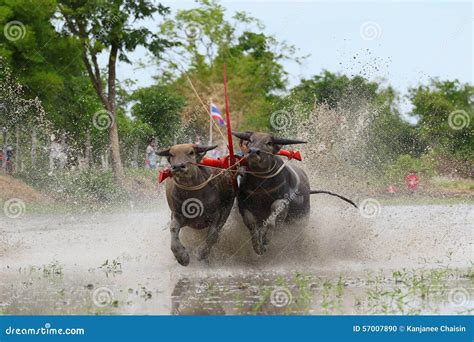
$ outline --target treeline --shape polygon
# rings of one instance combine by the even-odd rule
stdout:
[[[159,146],[208,138],[208,117],[205,111],[210,99],[223,109],[222,67],[226,63],[229,75],[230,102],[234,129],[297,133],[298,123],[309,117],[316,107],[325,106],[341,115],[349,126],[364,121],[366,139],[371,142],[360,156],[352,160],[391,176],[399,167],[453,173],[473,177],[473,86],[455,81],[432,80],[430,84],[411,89],[408,98],[413,106],[411,115],[416,117],[416,124],[410,124],[400,115],[400,96],[394,89],[358,76],[350,77],[325,71],[289,89],[283,61],[298,63],[309,57],[299,56],[297,48],[264,33],[264,24],[244,12],[236,12],[231,19],[226,19],[225,8],[216,1],[200,0],[196,8],[171,13],[171,9],[147,0],[91,1],[63,0],[44,0],[32,2],[27,0],[0,0],[0,47],[1,65],[0,124],[3,128],[3,145],[14,145],[17,167],[40,167],[48,164],[46,151],[54,141],[66,144],[74,157],[87,167],[111,166],[118,184],[123,179],[123,167],[136,167],[143,164],[143,152],[149,139],[156,136]],[[142,63],[155,65],[157,69],[154,86],[134,90],[133,80],[117,80],[116,71],[118,62],[130,63],[129,53],[140,47],[147,50],[150,58]],[[283,113],[283,125],[275,123],[276,113]],[[103,66],[99,62],[105,54],[107,61]]]

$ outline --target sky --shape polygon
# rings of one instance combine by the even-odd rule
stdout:
[[[291,61],[283,63],[288,75],[289,87],[296,85],[301,78],[308,78],[325,70],[351,75],[360,75],[372,80],[377,80],[393,86],[402,96],[407,94],[408,88],[427,83],[430,78],[457,79],[463,82],[473,83],[473,5],[471,1],[458,2],[452,1],[397,2],[391,1],[362,2],[358,1],[315,1],[311,0],[299,1],[282,0],[234,1],[220,1],[226,7],[229,18],[235,11],[245,11],[262,21],[266,27],[265,33],[271,34],[280,40],[284,40],[298,48],[300,55],[310,55],[301,66]],[[118,71],[119,79],[131,78],[137,80],[136,87],[147,86],[153,84],[153,77],[157,72],[153,65],[143,69],[136,68],[136,64],[130,65],[120,64]],[[161,3],[170,7],[173,13],[180,9],[188,9],[198,6],[193,0],[174,0]],[[134,61],[147,60],[145,49],[139,49],[131,55]],[[403,113],[410,112],[410,107],[407,102],[402,102],[401,107]],[[145,25],[153,30],[156,23],[150,22]]]

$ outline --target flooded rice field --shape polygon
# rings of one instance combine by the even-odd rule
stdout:
[[[474,307],[474,205],[385,205],[375,217],[365,217],[356,210],[326,198],[312,199],[311,219],[307,227],[285,227],[273,235],[267,253],[260,257],[253,252],[249,235],[237,212],[233,212],[212,254],[209,266],[196,260],[192,250],[203,240],[204,233],[184,229],[182,241],[192,254],[189,267],[182,267],[175,260],[169,246],[170,240],[168,229],[169,213],[164,205],[152,210],[134,210],[112,214],[26,215],[17,219],[0,218],[0,314],[141,314],[184,315],[363,314],[472,314]]]

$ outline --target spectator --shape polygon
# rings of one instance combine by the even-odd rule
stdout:
[[[156,147],[156,141],[153,137],[149,142],[149,143],[146,149],[145,163],[145,167],[148,168],[152,169],[156,169],[157,164]]]

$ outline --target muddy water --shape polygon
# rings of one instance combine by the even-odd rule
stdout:
[[[115,214],[87,215],[26,215],[17,219],[0,218],[0,313],[7,314],[302,314],[447,313],[471,314],[474,308],[474,272],[472,267],[474,242],[474,205],[384,206],[375,218],[364,218],[357,210],[328,198],[314,198],[309,226],[304,228],[296,226],[286,227],[274,234],[267,254],[260,258],[253,252],[247,231],[237,213],[233,212],[213,252],[210,265],[199,263],[194,256],[188,268],[177,264],[169,248],[168,211],[158,206],[156,210],[132,211]],[[182,240],[193,256],[194,248],[203,240],[203,234],[184,229]]]

